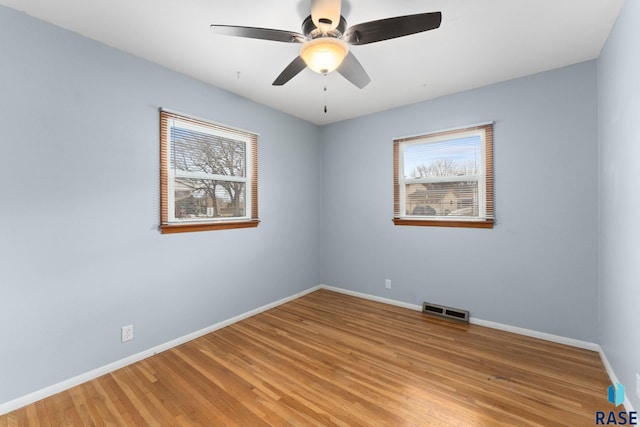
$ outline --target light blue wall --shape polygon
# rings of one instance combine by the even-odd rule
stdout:
[[[640,217],[640,130],[640,1],[626,1],[598,62],[600,160],[599,161],[600,187],[600,342],[618,378],[627,388],[627,395],[636,409],[640,407],[640,397],[636,393],[636,375],[640,375]]]
[[[323,283],[415,304],[427,301],[470,310],[473,317],[591,342],[597,342],[597,118],[596,61],[576,65],[323,127],[323,198],[321,250],[321,271]],[[393,226],[393,198],[392,138],[474,124],[495,120],[495,193],[497,224],[494,229],[471,229]],[[392,280],[392,290],[384,290],[385,277]]]
[[[317,127],[0,6],[0,340],[0,404],[317,285],[320,281],[318,262],[320,169],[320,147]],[[159,211],[159,107],[169,108],[259,133],[259,188],[261,224],[258,228],[161,236],[157,230]],[[120,326],[134,324],[135,341],[120,344]]]

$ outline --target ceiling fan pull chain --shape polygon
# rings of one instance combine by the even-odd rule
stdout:
[[[324,89],[324,113],[327,114],[327,86],[325,82]],[[325,78],[326,80],[326,76],[325,74]]]

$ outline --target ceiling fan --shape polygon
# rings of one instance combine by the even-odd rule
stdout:
[[[302,22],[302,33],[274,29],[212,24],[211,29],[214,34],[251,38],[290,43],[302,43],[300,55],[293,60],[274,81],[273,85],[282,86],[307,67],[318,73],[327,74],[333,71],[337,71],[354,85],[361,89],[370,82],[370,78],[360,63],[349,49],[347,45],[362,45],[405,36],[438,28],[442,18],[441,12],[422,13],[376,20],[347,27],[347,22],[341,14],[341,0],[311,0],[311,14]]]

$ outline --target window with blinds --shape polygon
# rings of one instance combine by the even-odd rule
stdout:
[[[394,140],[394,224],[401,225],[466,227],[492,228],[494,223],[493,182],[493,124],[483,124],[469,127],[398,139]]]
[[[257,134],[239,130],[164,110],[160,110],[161,160],[161,233],[170,233],[219,229],[254,227],[258,225],[257,170]]]

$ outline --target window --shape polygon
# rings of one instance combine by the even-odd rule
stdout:
[[[493,228],[493,125],[484,124],[475,126],[394,140],[394,224],[399,225]]]
[[[161,164],[161,219],[160,228],[162,233],[171,233],[235,228],[256,227],[258,223],[257,172],[257,135],[251,133],[162,110],[160,114]]]

